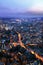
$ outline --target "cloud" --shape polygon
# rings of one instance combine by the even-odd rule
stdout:
[[[43,12],[43,0],[35,0],[37,1],[34,0],[32,7],[31,6],[30,11],[39,12]]]
[[[12,13],[21,12],[32,11],[39,12],[43,12],[43,0],[0,0],[0,13],[8,13],[6,12]]]

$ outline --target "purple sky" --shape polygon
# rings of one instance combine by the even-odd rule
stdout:
[[[20,13],[30,11],[33,12],[43,12],[43,0],[0,0],[0,16],[1,16],[5,15],[3,16],[12,15],[15,13],[17,13],[22,12]]]

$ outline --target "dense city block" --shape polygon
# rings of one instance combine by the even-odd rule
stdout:
[[[34,18],[0,18],[0,65],[43,65],[43,17],[36,17]]]

